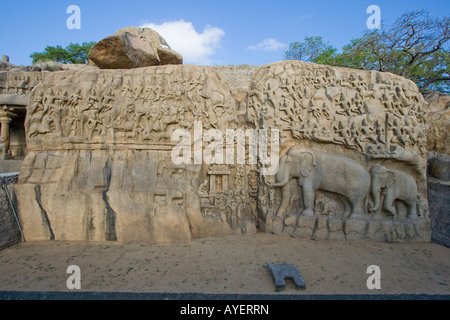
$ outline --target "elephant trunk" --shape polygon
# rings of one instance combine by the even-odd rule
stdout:
[[[286,168],[286,160],[287,156],[284,156],[280,159],[279,170],[276,176],[276,180],[280,181],[278,182],[273,184],[272,187],[283,187],[288,183],[290,174],[288,168]]]
[[[289,175],[286,175],[282,181],[274,184],[271,186],[276,187],[282,187],[286,185],[289,181]]]
[[[371,197],[373,202],[369,209],[372,211],[376,211],[379,207],[380,203],[381,191],[379,185],[376,183],[372,182],[371,191]]]

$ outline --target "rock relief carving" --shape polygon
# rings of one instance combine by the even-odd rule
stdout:
[[[92,144],[96,143],[106,145],[122,144],[135,145],[172,145],[171,134],[178,128],[192,130],[194,121],[201,121],[204,129],[223,129],[237,123],[234,101],[230,92],[224,90],[215,73],[211,72],[207,74],[200,68],[191,67],[179,68],[168,66],[162,71],[144,67],[145,72],[140,73],[126,72],[122,76],[121,72],[93,73],[97,78],[91,83],[83,82],[82,73],[74,74],[71,82],[59,83],[49,81],[38,86],[32,95],[33,104],[29,108],[29,115],[26,125],[31,149],[45,149],[46,136],[56,137],[61,144],[70,144],[76,149],[78,144]],[[42,127],[46,127],[46,130],[35,130]],[[79,83],[74,86],[72,82]]]
[[[295,234],[296,226],[294,217],[339,218],[345,223],[348,219],[377,220],[408,219],[414,221],[429,219],[426,198],[425,169],[426,123],[423,110],[425,101],[412,82],[394,75],[375,72],[365,72],[317,65],[295,61],[285,61],[264,66],[254,76],[249,90],[247,116],[249,121],[259,128],[278,128],[280,132],[280,169],[275,176],[260,176],[258,194],[258,218],[268,232]],[[374,171],[381,164],[400,181],[394,185],[407,184],[411,197],[406,196],[391,186],[378,189]]]
[[[254,76],[246,98],[238,103],[246,105],[247,113],[238,118],[236,101],[218,75],[205,68],[189,66],[167,66],[121,71],[66,72],[67,78],[50,77],[36,87],[31,96],[26,125],[29,148],[32,152],[47,152],[53,150],[108,150],[122,155],[123,150],[132,151],[124,163],[132,167],[134,153],[151,152],[155,165],[142,173],[155,176],[145,196],[153,211],[172,215],[181,214],[191,225],[187,229],[198,235],[205,235],[204,230],[215,230],[213,234],[250,233],[258,226],[264,231],[291,235],[302,234],[306,224],[311,230],[310,238],[315,238],[320,218],[330,231],[346,232],[344,226],[353,223],[368,224],[372,221],[413,221],[416,231],[418,220],[427,220],[427,205],[424,193],[424,161],[426,135],[422,96],[407,80],[391,75],[314,65],[300,62],[281,62],[262,67]],[[261,155],[256,163],[249,163],[250,151],[246,149],[245,164],[215,164],[175,165],[167,155],[177,143],[170,138],[175,129],[185,129],[193,135],[196,121],[200,121],[202,130],[216,129],[223,133],[222,140],[228,142],[225,129],[280,129],[280,167],[276,176],[261,175]],[[378,187],[376,169],[382,166],[393,178],[394,183],[382,182]],[[401,184],[408,184],[410,198],[398,191]],[[129,180],[135,192],[136,178],[130,174]],[[233,138],[231,145],[237,150],[238,140]],[[360,230],[373,230],[365,225]],[[364,234],[368,239],[374,235]],[[149,219],[155,219],[155,212]]]

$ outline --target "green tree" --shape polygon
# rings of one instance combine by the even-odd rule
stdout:
[[[324,46],[317,42],[307,40],[315,37],[305,38],[305,42],[292,46],[284,56],[288,59],[301,57],[301,60],[331,65],[368,70],[374,70],[394,73],[410,79],[416,83],[421,90],[432,89],[450,93],[450,53],[449,49],[450,29],[450,18],[445,16],[440,19],[430,17],[424,10],[408,12],[402,15],[390,28],[384,27],[380,30],[369,31],[363,34],[361,38],[353,39],[350,44],[344,46],[341,53],[329,46]],[[315,54],[311,57],[308,53],[311,49]]]
[[[55,46],[47,46],[43,52],[33,52],[30,56],[33,60],[33,64],[48,61],[58,62],[68,64],[74,63],[83,64],[87,63],[87,57],[90,50],[94,46],[95,42],[83,42],[81,45],[72,43],[65,48],[59,45]]]
[[[336,56],[337,49],[323,42],[322,37],[318,36],[313,37],[305,37],[304,43],[295,42],[290,44],[289,50],[285,52],[285,58],[289,60],[300,60],[308,62],[319,63],[326,63],[332,57]]]

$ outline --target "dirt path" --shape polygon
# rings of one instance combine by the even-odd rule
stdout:
[[[78,265],[81,270],[81,290],[87,291],[174,293],[277,294],[450,294],[450,249],[436,244],[428,243],[403,244],[395,243],[354,243],[300,240],[288,237],[259,233],[252,236],[233,236],[217,239],[200,239],[191,243],[162,246],[156,246],[143,243],[114,243],[44,242],[22,243],[0,251],[0,291],[67,291],[66,282],[70,274],[65,273],[69,265]],[[298,290],[290,280],[284,290],[276,291],[266,267],[268,263],[293,263],[300,271],[306,283],[306,290]],[[369,275],[366,271],[369,265],[378,265],[381,271],[381,290],[369,290],[365,284]]]

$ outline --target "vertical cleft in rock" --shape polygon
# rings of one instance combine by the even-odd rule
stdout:
[[[50,240],[55,240],[55,238],[50,222],[48,218],[48,215],[45,209],[43,208],[41,200],[41,191],[40,184],[36,184],[34,188],[36,196],[36,201],[39,207],[41,212],[42,224],[48,235]]]
[[[106,232],[105,236],[107,241],[117,241],[116,226],[116,213],[112,208],[109,203],[109,199],[107,193],[109,190],[111,178],[111,160],[109,157],[103,170],[103,173],[106,181],[106,188],[102,192],[102,198],[105,204],[106,212]]]
[[[108,190],[103,190],[102,193],[102,197],[104,201],[106,209],[106,232],[105,236],[107,241],[117,241],[116,228],[116,214],[109,204],[109,200],[107,194]]]

